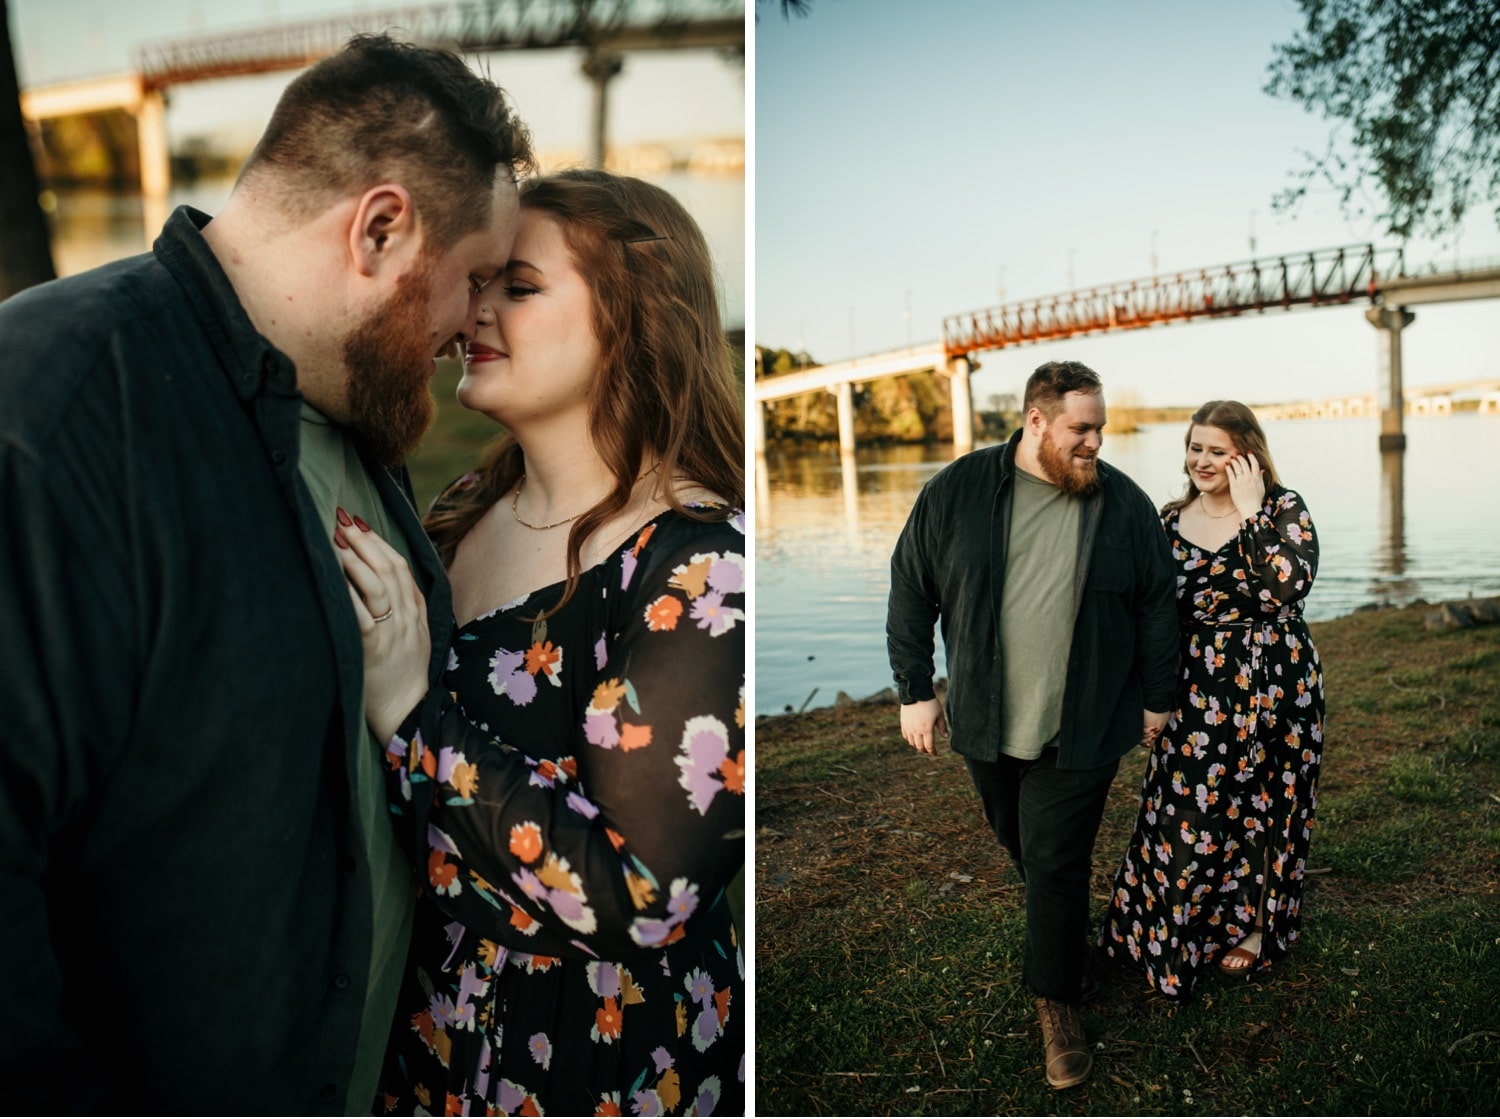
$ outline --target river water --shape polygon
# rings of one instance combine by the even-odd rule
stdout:
[[[68,190],[55,192],[56,207],[52,219],[54,265],[59,275],[69,275],[148,249],[154,233],[148,238],[143,221],[143,201],[137,192],[112,193],[99,190]],[[713,255],[721,299],[721,311],[726,327],[742,327],[745,322],[745,179],[737,175],[704,175],[673,171],[639,176],[669,191],[688,209],[703,230]],[[169,200],[171,208],[186,203],[213,215],[227,200],[232,183],[226,180],[173,185]]]
[[[1283,482],[1303,494],[1319,534],[1320,568],[1305,611],[1312,620],[1341,616],[1371,602],[1407,603],[1500,593],[1500,415],[1459,414],[1439,417],[1407,417],[1408,450],[1401,456],[1378,452],[1378,419],[1292,420],[1266,423],[1268,442]],[[863,448],[847,463],[836,452],[770,452],[756,476],[756,605],[755,712],[765,714],[832,704],[840,690],[859,698],[891,684],[883,637],[891,551],[920,486],[950,459],[951,447]],[[1184,424],[1150,425],[1131,435],[1107,434],[1101,455],[1134,478],[1158,505],[1181,493]],[[938,674],[947,674],[939,642]]]

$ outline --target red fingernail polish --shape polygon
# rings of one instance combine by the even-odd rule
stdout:
[[[362,531],[367,532],[371,531],[370,527],[363,519],[356,515],[353,518],[354,524],[356,524]]]
[[[339,523],[346,527],[352,526],[353,522],[347,512],[342,507],[336,508],[336,516]]]
[[[333,535],[334,542],[339,548],[347,550],[350,547],[341,530],[336,529]]]

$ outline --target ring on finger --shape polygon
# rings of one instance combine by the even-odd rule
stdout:
[[[394,606],[392,605],[381,615],[373,617],[372,621],[377,624],[388,620],[393,616],[394,610]]]

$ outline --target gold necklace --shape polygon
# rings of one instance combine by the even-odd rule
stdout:
[[[1238,511],[1236,507],[1232,507],[1229,512],[1222,514],[1213,514],[1208,511],[1204,495],[1200,490],[1199,495],[1200,507],[1206,516],[1212,519],[1223,519],[1234,514]]]
[[[529,529],[537,531],[546,531],[569,523],[581,517],[586,510],[563,519],[546,525],[535,525],[521,518],[518,511],[518,502],[527,476],[523,472],[518,481],[512,503],[512,514],[516,522]],[[638,476],[638,481],[655,472],[662,465],[659,459],[653,466]]]

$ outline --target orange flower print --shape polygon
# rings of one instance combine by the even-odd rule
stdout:
[[[514,825],[511,829],[509,848],[510,852],[525,863],[534,862],[541,855],[543,846],[540,828],[535,822],[527,821]]]
[[[644,909],[655,900],[655,892],[649,879],[634,872],[626,872],[626,883],[633,903],[638,910]]]
[[[525,670],[534,676],[540,674],[555,686],[561,687],[560,675],[564,650],[549,642],[535,642],[525,654]]]
[[[726,987],[715,991],[713,999],[719,1025],[721,1029],[729,1016],[729,1009],[732,993],[730,988]]]
[[[576,757],[572,756],[567,756],[557,760],[557,767],[572,780],[576,780],[578,775],[578,765]]]
[[[597,1117],[615,1117],[623,1115],[618,1092],[612,1092],[601,1096],[593,1114]]]
[[[652,732],[650,725],[640,725],[622,722],[620,736],[620,747],[624,752],[650,745]]]
[[[461,1098],[452,1093],[447,1093],[446,1098],[445,1116],[459,1116],[463,1114],[463,1104]]]
[[[704,594],[713,557],[709,556],[695,557],[694,562],[676,567],[667,585],[684,591],[690,599],[696,599]]]
[[[455,763],[449,778],[448,783],[459,796],[465,799],[472,799],[477,786],[478,774],[477,765],[466,761]]]
[[[591,1033],[594,1040],[609,1043],[619,1037],[622,1026],[622,1017],[614,997],[605,997],[601,1008],[596,1011],[595,1025]]]
[[[606,826],[605,831],[608,838],[615,850],[620,850],[624,845],[625,841],[623,835],[613,829]]]
[[[613,678],[600,682],[595,688],[591,703],[592,707],[599,712],[609,712],[614,710],[626,692],[626,687],[618,678]]]
[[[645,612],[645,620],[649,631],[654,632],[671,631],[675,629],[684,607],[679,599],[664,594],[648,606]]]
[[[457,894],[457,868],[447,862],[443,851],[434,850],[429,852],[428,873],[430,884],[441,894]]]
[[[523,911],[512,905],[509,924],[521,932],[527,934],[534,933],[539,926],[539,922]]]
[[[744,795],[744,751],[740,750],[735,757],[726,757],[720,766],[718,771],[722,776],[725,789],[731,793],[738,795]]]
[[[640,533],[632,549],[632,554],[638,556],[641,551],[649,541],[654,533],[656,528],[655,522],[647,525]]]

